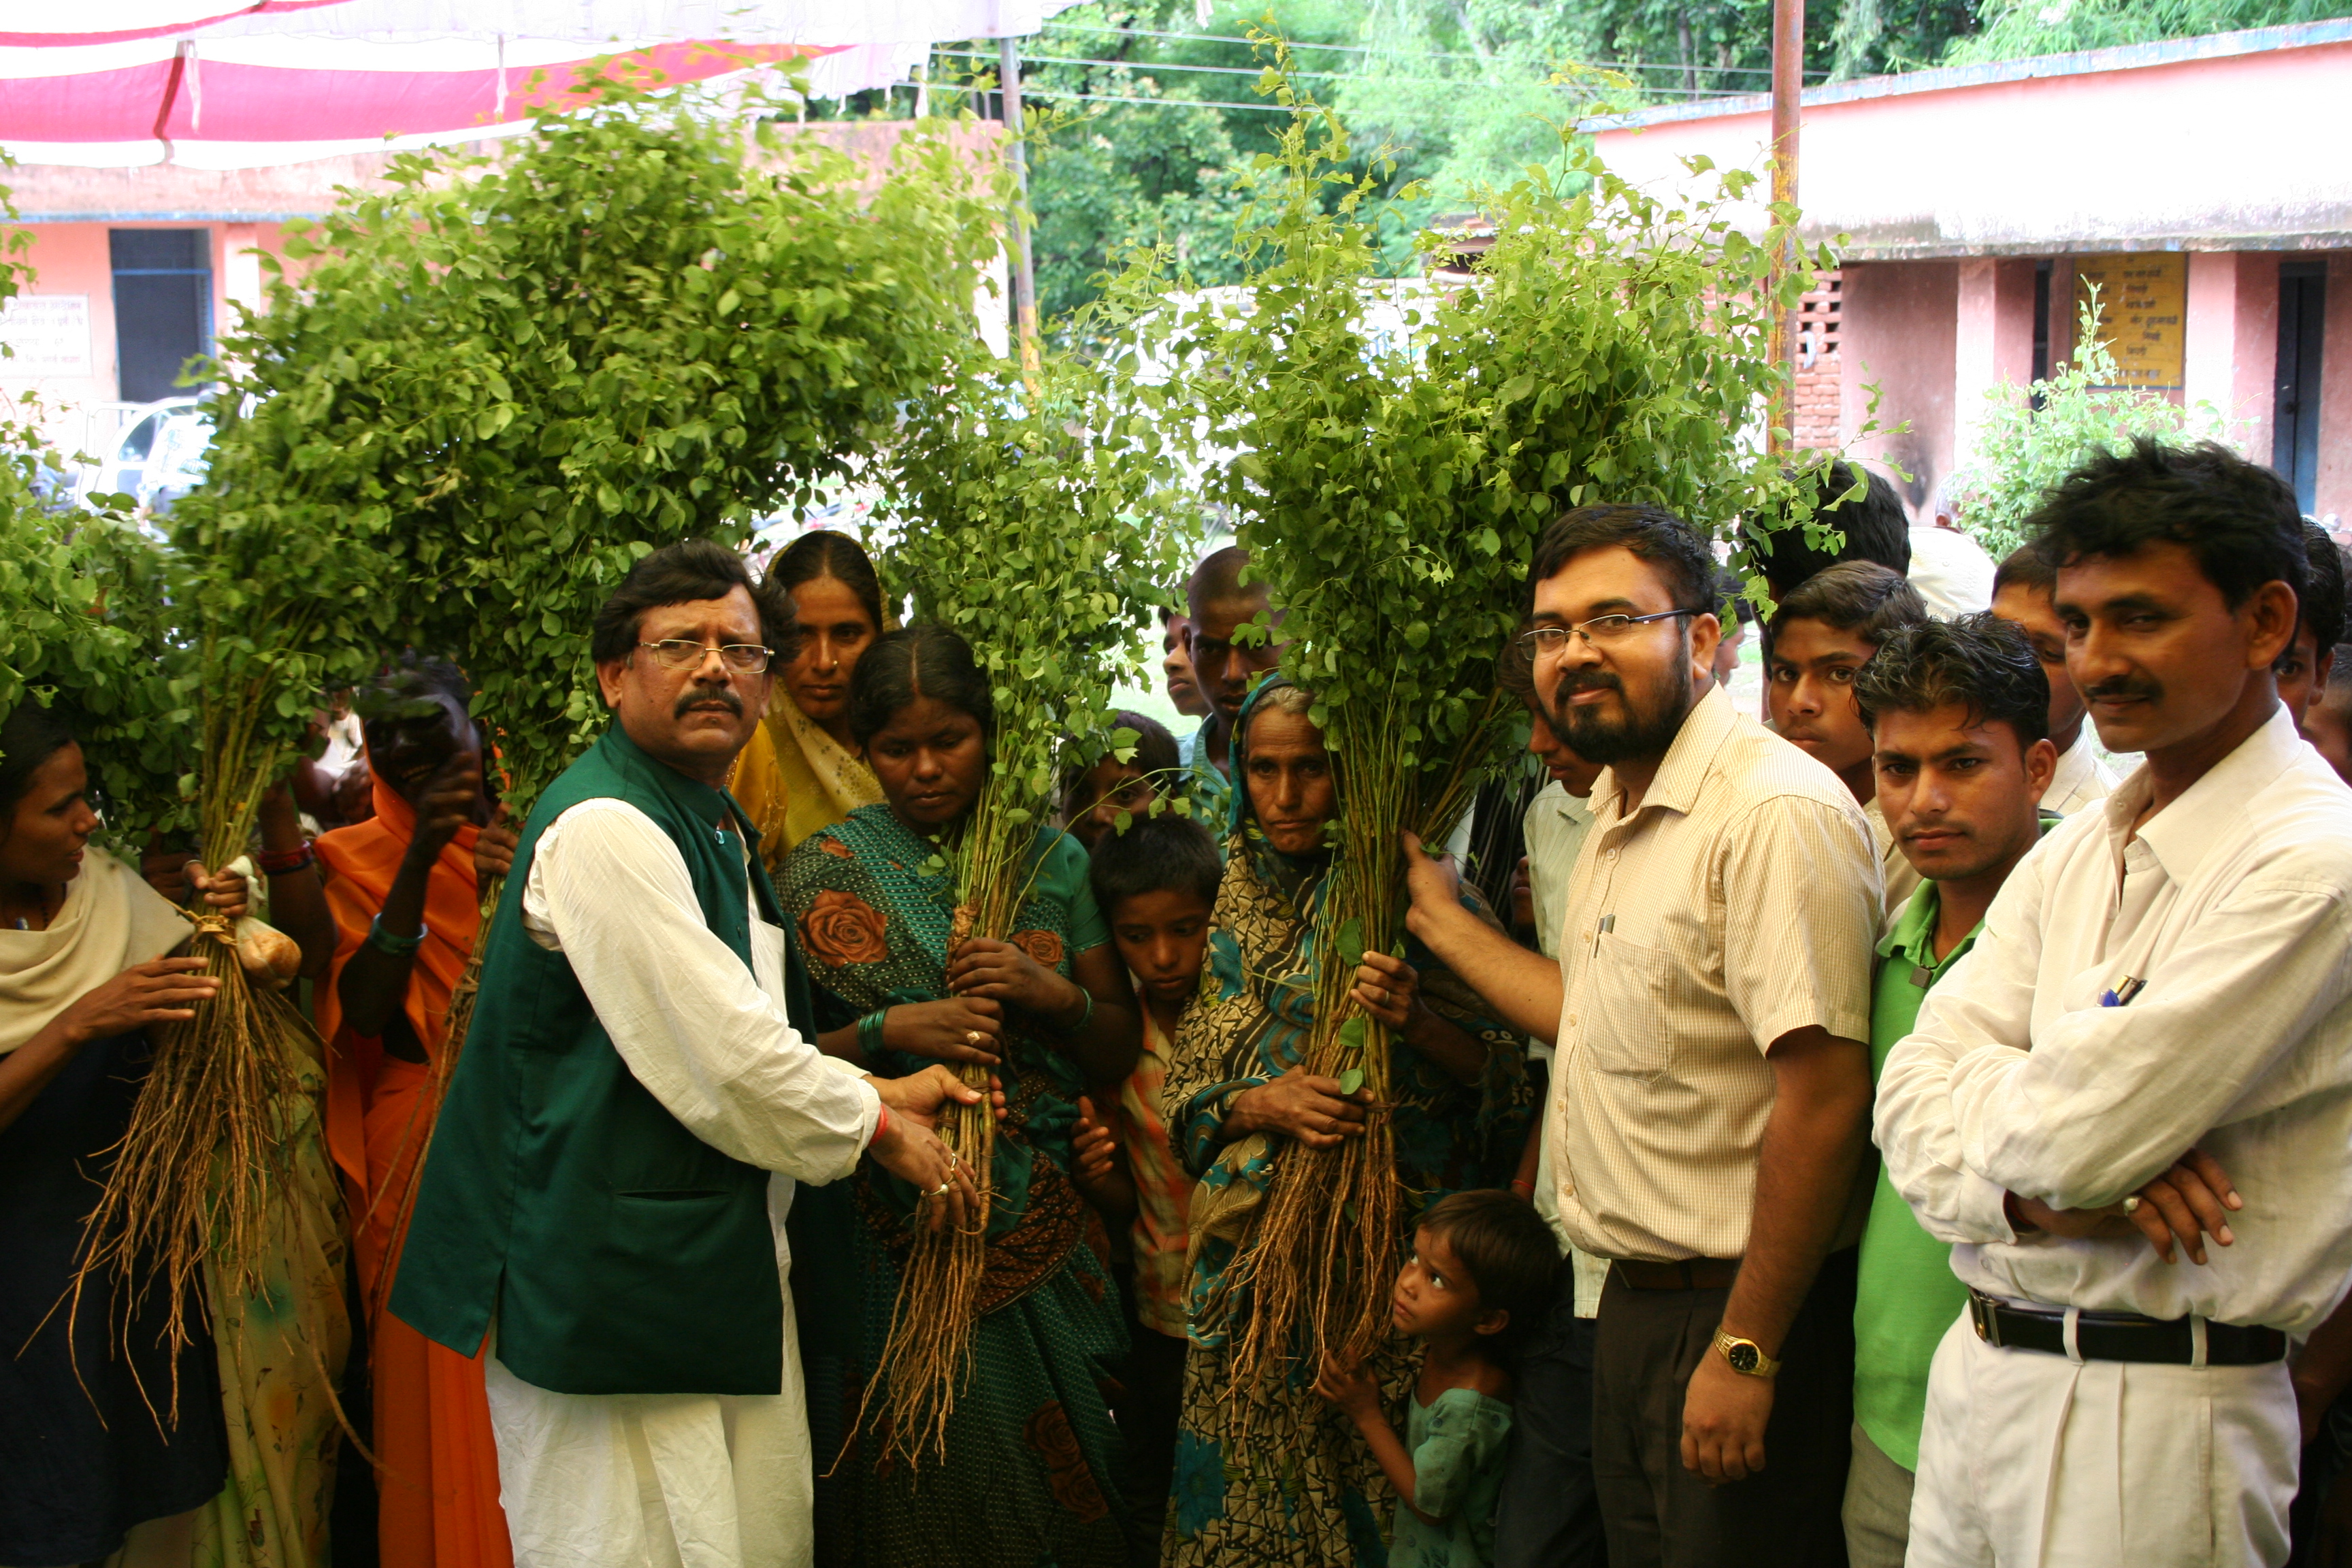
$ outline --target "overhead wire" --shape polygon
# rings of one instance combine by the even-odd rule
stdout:
[[[1087,25],[1051,18],[1045,25],[1046,29],[1178,41],[1252,45],[1262,42],[1246,37]],[[1450,51],[1383,50],[1366,46],[1349,46],[1284,40],[1292,51],[1309,49],[1409,59],[1448,59],[1491,63],[1491,57]],[[1638,61],[1620,63],[1592,62],[1606,68],[1628,72],[1652,70],[1718,76],[1728,75],[1770,76],[1770,67],[1748,68]],[[1829,72],[1824,68],[1806,73],[1814,79],[1825,80]]]

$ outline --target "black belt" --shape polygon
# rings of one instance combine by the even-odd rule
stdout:
[[[2194,1334],[2191,1319],[2157,1320],[2129,1313],[2084,1311],[2076,1314],[2075,1352],[2083,1361],[2194,1365]],[[1969,1313],[1978,1336],[1992,1346],[2067,1355],[2064,1310],[2018,1307],[1970,1290]],[[2279,1330],[2207,1321],[2205,1364],[2211,1366],[2260,1365],[2283,1360],[2287,1351],[2287,1336]]]

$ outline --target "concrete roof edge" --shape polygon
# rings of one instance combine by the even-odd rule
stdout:
[[[1936,241],[1876,245],[1852,243],[1838,254],[1841,264],[1990,258],[2042,258],[2157,252],[2313,252],[2352,251],[2352,230],[2336,230],[2296,235],[2170,236],[2120,238],[2016,240],[1980,245]]]
[[[2352,18],[2340,18],[2070,53],[1851,79],[1807,89],[1801,98],[1806,107],[2042,79],[2101,73],[2352,41]],[[1768,112],[1771,95],[1753,94],[1585,118],[1577,124],[1580,131],[1592,132]]]
[[[74,223],[281,223],[298,219],[318,219],[326,216],[329,208],[310,211],[231,211],[211,210],[171,211],[81,211],[26,212],[4,221],[8,226]]]

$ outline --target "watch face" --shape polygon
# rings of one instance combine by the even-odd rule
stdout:
[[[1737,1342],[1727,1348],[1727,1358],[1734,1370],[1743,1373],[1754,1373],[1760,1363],[1760,1352],[1754,1344]]]

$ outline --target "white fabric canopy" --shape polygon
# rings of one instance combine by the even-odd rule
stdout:
[[[1029,33],[1076,0],[268,0],[236,7],[217,0],[110,0],[97,17],[77,9],[0,0],[0,142],[19,162],[124,167],[168,161],[194,167],[236,168],[295,163],[332,154],[504,136],[528,128],[528,111],[595,58],[619,54],[675,81],[707,80],[803,59],[813,96],[832,98],[905,80],[937,41]]]

